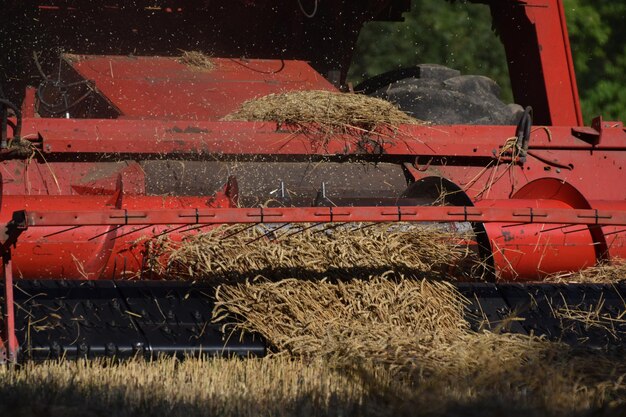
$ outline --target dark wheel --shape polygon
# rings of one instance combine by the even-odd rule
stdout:
[[[423,64],[410,68],[406,68],[385,73],[365,81],[357,86],[355,90],[362,93],[387,100],[395,104],[406,113],[418,119],[438,124],[515,125],[523,113],[523,108],[515,104],[505,104],[500,99],[500,89],[496,82],[486,76],[472,75],[461,75],[459,71],[444,66],[433,64]]]

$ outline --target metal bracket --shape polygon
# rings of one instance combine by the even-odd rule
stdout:
[[[533,120],[533,110],[531,106],[527,106],[524,111],[523,115],[518,123],[516,130],[516,138],[517,136],[516,146],[520,163],[524,164],[526,161],[530,139]]]
[[[27,228],[26,223],[26,216],[24,211],[13,213],[13,219],[5,227],[4,235],[0,244],[0,254],[2,257],[4,281],[3,330],[2,337],[0,337],[0,363],[15,363],[17,359],[18,349],[19,348],[15,332],[15,315],[13,289],[13,275],[11,255],[11,247],[14,246],[20,234]]]
[[[599,145],[602,139],[603,121],[602,116],[598,116],[592,120],[591,127],[573,127],[571,132],[573,136],[586,142],[594,146]]]
[[[13,290],[13,275],[10,250],[3,247],[2,257],[4,277],[4,283],[3,330],[2,338],[0,338],[0,363],[15,363],[17,359],[18,345],[15,333],[15,316]]]

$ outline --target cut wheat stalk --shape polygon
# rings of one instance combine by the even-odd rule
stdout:
[[[339,137],[348,138],[359,151],[370,153],[381,153],[389,143],[393,143],[402,136],[397,133],[398,126],[406,124],[413,125],[428,123],[416,119],[403,112],[390,102],[380,99],[357,94],[320,90],[305,90],[303,91],[292,91],[264,96],[246,101],[234,112],[224,117],[224,121],[272,121],[308,138],[314,146],[324,146],[333,138]]]
[[[468,239],[463,233],[442,230],[434,226],[415,227],[407,224],[347,224],[329,226],[320,225],[264,226],[227,225],[216,227],[202,233],[191,233],[179,243],[160,238],[136,242],[145,246],[146,266],[158,274],[171,278],[215,280],[220,281],[243,280],[260,275],[274,280],[296,276],[305,279],[370,277],[390,270],[436,277],[446,277],[467,272],[464,264],[471,264],[476,255],[475,251],[467,245]]]
[[[213,71],[216,67],[216,65],[210,56],[198,51],[182,51],[182,55],[176,60],[179,62],[187,66],[195,71],[202,72],[208,72]]]

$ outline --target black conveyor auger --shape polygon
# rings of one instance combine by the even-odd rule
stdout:
[[[104,357],[128,358],[137,356],[155,357],[161,354],[182,356],[189,355],[262,356],[266,353],[265,341],[257,335],[222,332],[221,326],[212,322],[215,287],[209,284],[165,281],[90,281],[25,280],[18,283],[15,288],[16,316],[16,334],[21,343],[19,359],[42,360],[62,357],[68,359]],[[621,317],[626,297],[626,284],[518,284],[460,283],[456,287],[471,303],[466,312],[466,318],[474,331],[486,330],[543,336],[552,341],[562,341],[570,346],[606,350],[621,350],[626,348],[626,321]],[[576,318],[572,313],[588,317],[586,323]]]
[[[167,281],[88,281],[66,280],[24,280],[15,285],[16,317],[16,336],[21,343],[19,358],[37,360],[62,357],[68,359],[102,357],[128,358],[137,356],[155,357],[161,354],[181,356],[189,355],[258,356],[265,354],[265,344],[256,336],[236,334],[223,334],[219,325],[210,322],[214,302],[212,298],[215,289],[203,284]]]

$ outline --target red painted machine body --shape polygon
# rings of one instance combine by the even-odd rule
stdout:
[[[0,355],[13,362],[18,352],[13,301],[13,281],[19,279],[57,279],[106,280],[159,278],[147,266],[146,242],[167,234],[174,242],[220,224],[364,222],[452,222],[472,225],[481,255],[493,280],[540,280],[548,273],[576,270],[626,257],[626,132],[622,123],[595,119],[591,127],[584,127],[561,0],[475,0],[489,5],[497,33],[504,44],[515,102],[534,111],[532,128],[527,112],[519,126],[427,125],[377,129],[362,135],[336,134],[319,139],[305,131],[275,122],[239,122],[222,120],[248,99],[295,90],[347,91],[346,76],[358,34],[365,21],[401,19],[411,0],[389,0],[316,2],[310,11],[301,2],[233,0],[147,1],[8,0],[3,3],[1,68],[0,216],[5,306]],[[181,62],[181,49],[211,54],[211,68]],[[266,207],[268,199],[281,207]]]
[[[515,126],[401,126],[396,130],[371,132],[369,140],[358,140],[348,135],[336,135],[320,143],[304,133],[273,122],[237,122],[221,120],[247,100],[273,93],[297,90],[339,91],[328,79],[337,68],[336,84],[344,84],[350,49],[363,22],[374,19],[398,19],[411,2],[398,0],[379,0],[357,9],[344,2],[320,6],[319,21],[305,19],[299,10],[282,11],[275,16],[266,10],[274,1],[261,2],[227,2],[231,11],[241,11],[241,35],[258,34],[242,59],[234,29],[228,29],[233,36],[219,45],[206,35],[206,45],[198,40],[203,27],[192,37],[171,31],[181,19],[201,24],[202,19],[215,23],[215,34],[233,20],[201,2],[144,7],[137,2],[131,13],[118,5],[87,2],[78,6],[59,2],[35,5],[29,13],[39,19],[45,31],[65,40],[75,54],[62,54],[57,73],[37,88],[28,85],[23,93],[21,138],[30,142],[29,153],[1,153],[2,197],[1,222],[8,222],[15,211],[68,213],[82,211],[236,208],[240,204],[231,170],[240,170],[253,179],[272,173],[292,172],[305,164],[341,166],[355,162],[384,166],[385,175],[404,178],[408,185],[442,179],[438,191],[448,192],[450,183],[466,198],[463,206],[507,211],[506,222],[485,215],[464,220],[483,223],[495,270],[500,279],[538,279],[551,272],[579,269],[603,260],[625,257],[625,224],[616,220],[598,223],[598,215],[572,221],[577,210],[599,210],[617,220],[626,211],[626,173],[626,132],[622,123],[596,119],[591,127],[583,126],[561,0],[495,1],[490,3],[494,23],[505,45],[516,103],[535,109],[525,161],[510,149],[510,139],[516,136]],[[140,230],[121,224],[58,224],[33,222],[17,241],[13,254],[13,268],[22,278],[114,278],[141,273],[144,260],[132,242],[167,232],[176,240],[185,234],[155,219]],[[180,39],[181,47],[194,40],[198,50],[219,50],[211,69],[190,66],[173,56],[181,52],[170,43],[152,44],[148,35],[160,31]],[[94,41],[86,45],[68,35],[80,16],[93,16],[97,11],[104,14],[120,44],[109,41],[96,29],[84,28]],[[349,172],[344,187],[350,190],[350,206],[370,207],[377,190],[368,190],[371,181]],[[270,20],[280,15],[293,26],[292,37],[276,41],[257,27],[263,18]],[[541,221],[541,217],[511,222],[517,210],[562,210],[568,222]],[[53,80],[73,86],[63,93],[68,109],[60,113],[43,104],[60,99]],[[343,40],[324,58],[327,34],[317,26],[330,23],[331,38]],[[146,56],[128,55],[129,39],[136,35],[135,49]],[[20,2],[8,2],[8,12],[24,10]],[[387,203],[404,191],[390,188]],[[451,221],[441,207],[437,220]],[[44,24],[57,19],[67,23],[58,27]],[[373,214],[367,221],[385,221],[386,217]],[[125,12],[128,19],[127,27],[119,21]],[[312,204],[315,194],[303,197]]]

